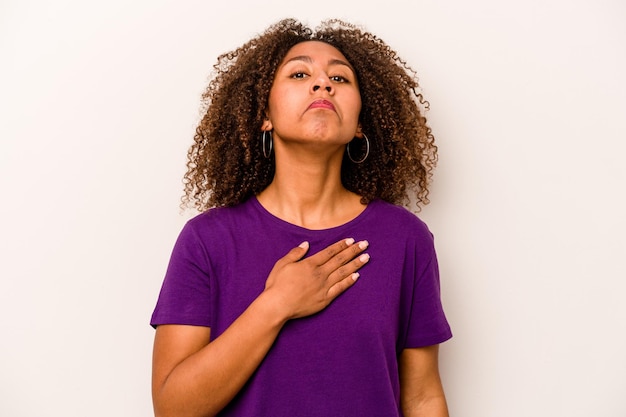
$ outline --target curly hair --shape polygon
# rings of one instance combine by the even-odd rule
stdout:
[[[269,94],[277,68],[290,49],[298,43],[314,40],[325,42],[338,49],[355,69],[362,101],[360,124],[370,142],[370,155],[362,164],[355,164],[345,154],[342,164],[341,179],[345,188],[361,196],[363,205],[376,198],[396,204],[409,204],[412,191],[417,208],[428,203],[428,189],[437,160],[437,148],[434,143],[434,137],[424,115],[429,106],[420,92],[416,73],[389,46],[376,36],[352,24],[335,19],[324,21],[314,31],[294,19],[286,19],[274,24],[237,49],[219,56],[212,78],[202,96],[204,115],[196,129],[193,143],[188,152],[187,172],[184,177],[184,194],[181,204],[204,211],[212,207],[236,205],[265,189],[273,179],[275,169],[273,157],[264,158],[261,137],[261,127],[266,114]],[[353,141],[350,146],[357,146],[364,141]]]

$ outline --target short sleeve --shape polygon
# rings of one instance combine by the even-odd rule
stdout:
[[[444,312],[441,299],[439,270],[438,263],[431,237],[426,248],[412,249],[412,259],[408,260],[405,272],[410,275],[404,278],[411,282],[404,288],[411,291],[405,297],[407,309],[404,311],[409,315],[405,319],[406,327],[403,348],[411,348],[427,346],[441,343],[452,337],[452,333]]]
[[[172,253],[156,306],[153,312],[150,323],[154,327],[163,324],[176,324],[193,325],[211,327],[211,293],[209,271],[209,261],[206,251],[197,235],[192,222],[188,222],[181,232],[174,246]]]

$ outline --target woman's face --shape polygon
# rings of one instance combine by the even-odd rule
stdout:
[[[361,137],[359,125],[359,115],[361,108],[361,98],[355,72],[341,52],[329,44],[317,41],[306,41],[298,44],[291,48],[277,69],[269,97],[268,120],[263,125],[263,130],[273,129],[275,141],[303,143],[334,144],[346,144],[356,136]]]

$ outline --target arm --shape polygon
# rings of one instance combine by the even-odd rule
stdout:
[[[322,310],[335,298],[353,284],[359,275],[355,272],[368,261],[368,256],[356,257],[366,249],[367,241],[357,244],[351,239],[341,241],[302,261],[309,245],[304,244],[294,249],[276,263],[267,280],[265,289],[231,325],[224,333],[210,342],[210,328],[178,325],[163,325],[157,327],[154,345],[152,387],[155,416],[211,416],[216,414],[235,396],[259,365],[269,350],[284,324],[291,319],[307,316]]]
[[[401,405],[405,417],[445,417],[449,416],[445,397],[438,369],[438,345],[406,349],[401,354],[399,363],[401,398]]]

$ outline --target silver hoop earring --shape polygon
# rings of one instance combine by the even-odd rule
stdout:
[[[269,159],[272,153],[273,147],[273,141],[272,132],[270,131],[263,131],[262,138],[262,144],[263,154],[265,158]],[[266,134],[269,133],[269,148],[266,144]]]
[[[352,156],[350,152],[350,143],[352,143],[352,141],[346,145],[346,150],[348,157],[353,163],[358,164],[362,163],[363,162],[368,158],[370,151],[370,144],[369,140],[365,134],[363,134],[363,136],[366,142],[366,150],[364,155],[361,159],[357,160],[355,160]]]

